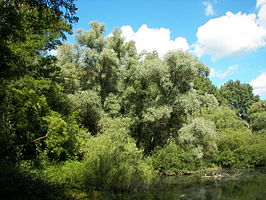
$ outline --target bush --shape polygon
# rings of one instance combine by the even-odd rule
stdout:
[[[266,164],[266,135],[255,135],[254,133],[253,137],[253,141],[252,144],[251,144],[246,147],[250,153],[251,157],[251,162],[253,166],[265,166]]]
[[[56,165],[51,165],[46,167],[42,172],[42,177],[47,181],[54,184],[61,184],[72,188],[76,188],[80,189],[84,188],[84,165],[82,162],[78,161],[68,161],[66,162],[59,163]]]
[[[259,113],[255,113],[251,115],[251,122],[250,122],[252,130],[255,131],[259,131],[266,130],[266,112],[263,112]]]
[[[107,134],[102,134],[89,140],[88,145],[87,153],[84,160],[85,166],[85,183],[88,188],[90,187],[111,189],[116,191],[120,191],[133,190],[144,186],[150,183],[153,176],[153,171],[151,167],[143,160],[142,155],[142,151],[137,148],[133,139],[127,135],[123,134],[115,133],[109,133]]]
[[[143,157],[142,151],[136,147],[134,139],[130,137],[127,133],[128,120],[119,118],[115,119],[107,118],[103,118],[100,123],[102,133],[96,136],[87,138],[86,143],[82,144],[82,151],[84,154],[84,159],[81,161],[70,161],[51,166],[47,166],[43,172],[43,178],[49,182],[55,184],[63,184],[71,189],[75,188],[80,191],[84,190],[99,189],[108,189],[116,191],[127,191],[142,188],[151,183],[153,176],[153,170],[150,164]]]
[[[237,116],[235,111],[232,110],[228,107],[221,106],[216,109],[205,110],[203,114],[203,116],[204,118],[213,122],[214,122],[217,130],[218,131],[230,128],[230,129],[239,130],[241,130],[240,129],[245,131],[248,129],[248,125],[246,121],[242,120]]]
[[[203,163],[202,160],[198,159],[194,156],[192,152],[185,151],[183,148],[173,142],[170,143],[163,148],[159,148],[154,151],[151,157],[151,160],[155,170],[157,170],[159,174],[173,175],[179,173],[192,171],[197,170],[201,168]]]
[[[82,156],[84,152],[82,152],[84,144],[84,140],[85,141],[89,139],[90,135],[84,128],[80,128],[75,119],[75,115],[63,118],[59,113],[55,112],[51,112],[50,115],[43,118],[44,123],[42,129],[46,130],[46,135],[35,140],[35,143],[38,148],[39,154],[38,158],[43,160],[59,162],[61,161],[65,161],[69,159],[75,159]]]
[[[215,159],[218,164],[227,167],[243,167],[260,166],[266,164],[266,144],[264,135],[255,135],[248,131],[247,132],[243,131],[239,131],[231,129],[226,129],[219,133],[219,138],[217,141],[219,151]]]

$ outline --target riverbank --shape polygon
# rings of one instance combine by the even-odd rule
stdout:
[[[243,185],[247,183],[253,185],[249,186],[256,189],[253,183],[255,181],[259,187],[259,194],[263,193],[260,184],[260,180],[266,188],[266,167],[250,168],[239,168],[233,169],[217,167],[209,168],[202,170],[194,171],[172,175],[157,176],[157,177],[149,186],[139,190],[123,192],[115,192],[109,189],[94,188],[90,188],[77,187],[69,182],[65,182],[61,184],[49,181],[43,177],[47,175],[42,171],[22,171],[15,168],[3,168],[2,166],[0,175],[1,185],[0,193],[2,197],[8,197],[5,199],[25,199],[29,200],[34,199],[51,199],[88,200],[131,200],[138,199],[151,200],[159,198],[163,200],[176,199],[199,199],[197,198],[192,198],[188,191],[193,191],[198,196],[201,190],[204,190],[204,195],[213,195],[219,191],[229,197],[224,187],[230,190],[238,188],[238,184]],[[247,186],[243,186],[249,191],[250,190]],[[41,194],[41,196],[36,197],[36,194]],[[253,192],[251,196],[255,195]]]
[[[265,190],[266,186],[266,167],[261,168],[230,169],[222,169],[222,171],[226,171],[232,176],[216,179],[218,178],[205,178],[199,173],[192,174],[188,175],[168,176],[161,177],[157,184],[151,185],[149,189],[139,192],[119,193],[115,193],[108,191],[93,191],[85,196],[84,194],[84,200],[133,200],[137,199],[148,200],[152,200],[156,199],[165,200],[179,199],[186,200],[213,199],[217,200],[232,199],[241,200],[260,199],[264,199],[266,192]],[[238,173],[237,177],[232,175]],[[208,173],[214,172],[212,169]]]
[[[193,175],[203,173],[211,173],[221,171],[225,169],[221,167],[211,167],[213,168],[209,168],[200,170],[189,171],[185,172],[169,173],[162,174],[160,175],[159,173],[159,176],[174,176],[189,175]]]

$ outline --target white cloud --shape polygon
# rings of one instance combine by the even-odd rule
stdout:
[[[259,25],[259,21],[256,14],[242,14],[241,12],[234,14],[228,11],[224,16],[210,20],[206,23],[198,28],[197,35],[197,42],[193,46],[193,51],[199,56],[206,55],[210,55],[214,59],[230,56],[241,55],[255,50],[258,48],[266,45],[266,29]],[[265,12],[263,11],[266,15],[266,9]]]
[[[208,2],[205,1],[203,2],[202,2],[205,7],[205,15],[207,16],[211,16],[215,14],[215,12],[211,3],[207,1]]]
[[[131,40],[135,41],[138,52],[145,50],[149,52],[156,50],[162,58],[168,51],[173,50],[184,50],[184,51],[188,50],[189,46],[189,45],[186,39],[182,37],[178,37],[174,40],[171,40],[170,35],[170,30],[165,28],[153,29],[144,24],[135,32],[133,30],[130,26],[123,26],[121,27],[122,35],[126,38],[126,42]]]
[[[257,0],[256,5],[257,9],[258,8],[266,4],[266,0]]]
[[[55,56],[59,54],[58,50],[54,49],[47,51],[47,54],[50,55]]]
[[[265,28],[266,28],[266,0],[257,0],[257,5],[255,6],[259,9],[258,14],[258,19],[257,23]]]
[[[253,88],[254,90],[254,94],[257,95],[266,95],[266,73],[263,73],[250,82],[250,84]]]
[[[228,68],[225,72],[218,71],[213,68],[210,68],[210,77],[217,78],[225,78],[231,74],[238,68],[238,64],[234,65],[233,65]]]

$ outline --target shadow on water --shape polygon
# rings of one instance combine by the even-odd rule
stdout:
[[[89,194],[91,200],[135,200],[139,199],[144,200],[169,200],[173,199],[178,200],[213,200],[211,199],[220,200],[259,200],[266,199],[266,168],[259,168],[255,169],[247,169],[227,171],[228,176],[218,176],[214,174],[209,175],[201,174],[189,176],[165,177],[161,179],[158,183],[146,191],[140,191],[137,193],[132,193],[114,194],[106,192],[97,192],[95,191]],[[222,174],[226,172],[221,172]]]

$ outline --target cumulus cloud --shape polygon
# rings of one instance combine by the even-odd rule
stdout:
[[[161,28],[157,29],[150,28],[145,24],[144,23],[135,33],[132,28],[132,27],[128,25],[126,26],[122,26],[121,28],[122,34],[126,39],[126,41],[131,41],[131,40],[135,41],[138,52],[145,50],[149,52],[156,50],[162,58],[168,51],[173,50],[184,50],[184,51],[188,50],[189,46],[189,45],[186,39],[182,37],[177,37],[176,39],[172,40],[171,41],[170,34],[170,30],[165,28]]]
[[[266,29],[266,0],[257,0],[257,5],[255,6],[259,9],[258,16],[258,24],[262,26]]]
[[[198,56],[207,55],[211,55],[213,59],[216,59],[229,56],[240,55],[244,54],[248,52],[253,51],[262,46],[266,45],[266,29],[265,29],[257,23],[257,16],[254,14],[245,14],[239,13],[235,14],[228,12],[224,16],[210,20],[205,24],[199,27],[197,33],[197,41],[194,45],[194,51]]]
[[[205,7],[205,15],[207,16],[211,16],[215,14],[214,8],[213,7],[211,3],[207,1],[208,2],[205,1],[203,2],[202,2]]]
[[[257,95],[266,95],[266,73],[263,73],[250,82],[250,84],[253,88],[254,90],[254,94]]]
[[[217,78],[225,78],[231,74],[238,68],[238,64],[234,65],[233,65],[228,68],[225,72],[218,71],[213,68],[210,68],[210,77]]]
[[[266,4],[266,0],[257,0],[256,5],[257,9],[258,8]]]
[[[256,4],[257,12],[252,14],[247,14],[239,12],[235,14],[227,11],[225,15],[218,18],[211,19],[206,23],[199,27],[197,31],[197,40],[193,47],[193,51],[196,55],[200,56],[205,55],[210,55],[214,60],[219,58],[231,56],[242,55],[248,53],[266,45],[266,0],[257,0]],[[206,11],[208,7],[211,12],[212,5],[207,1],[203,2],[206,7]]]

